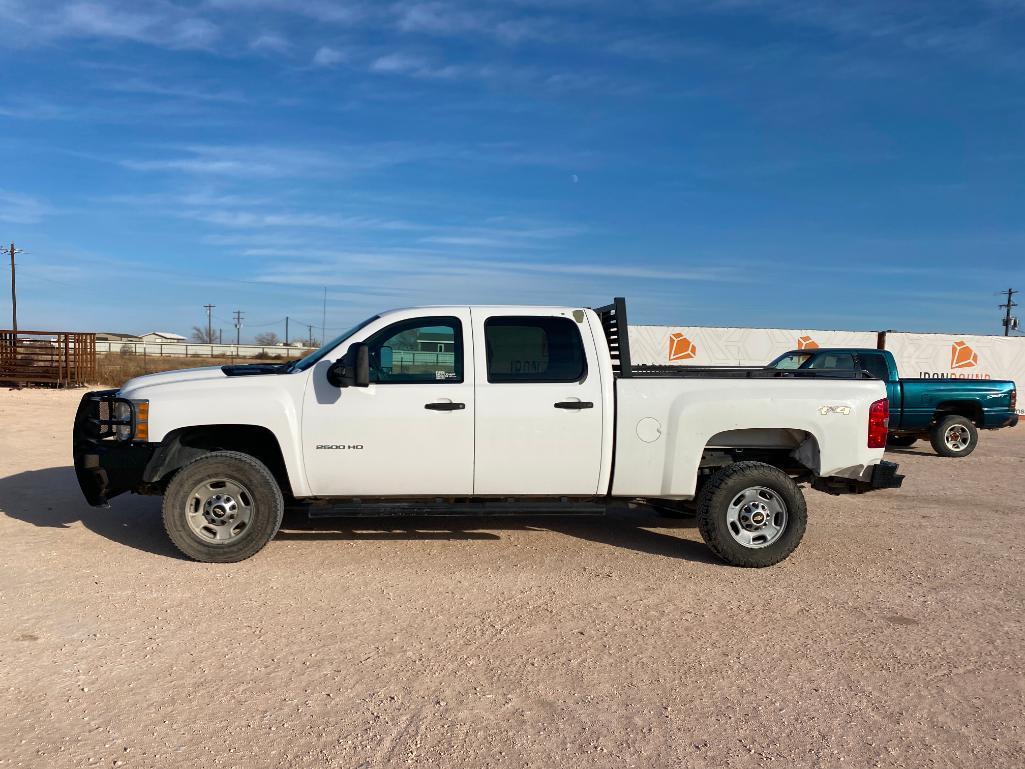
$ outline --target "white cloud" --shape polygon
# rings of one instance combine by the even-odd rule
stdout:
[[[191,16],[171,4],[141,4],[142,10],[136,10],[137,6],[118,6],[97,2],[74,2],[65,6],[42,32],[54,36],[113,38],[166,46],[173,48],[209,48],[220,36],[220,30],[215,24],[201,17]]]
[[[483,70],[469,68],[458,65],[435,64],[422,57],[401,52],[395,52],[377,58],[370,63],[370,71],[381,74],[410,76],[419,78],[450,79],[462,77],[481,77],[485,74]]]
[[[263,33],[251,41],[249,48],[255,51],[265,53],[287,53],[291,48],[291,44],[288,39],[275,33]]]
[[[294,15],[328,23],[347,24],[357,21],[365,15],[365,9],[360,3],[349,3],[342,0],[206,0],[209,6],[218,10],[252,12],[263,11]]]
[[[247,211],[204,208],[184,211],[181,216],[210,224],[232,228],[315,228],[369,230],[400,230],[414,228],[413,224],[404,221],[360,216],[346,216],[327,213],[255,211]]]
[[[46,216],[53,213],[53,209],[41,199],[21,193],[0,189],[0,222],[15,224],[36,224]]]
[[[244,178],[306,177],[347,170],[345,162],[337,157],[318,151],[298,148],[262,145],[189,145],[168,148],[168,156],[139,159],[130,158],[118,160],[119,164],[127,168],[138,171],[177,172],[202,176],[220,176],[232,178]]]
[[[242,103],[246,101],[245,96],[236,91],[229,91],[218,89],[205,89],[201,87],[191,87],[174,84],[164,84],[136,77],[110,83],[106,86],[109,90],[179,98],[188,100],[235,103]]]
[[[331,47],[323,46],[316,51],[311,62],[314,66],[325,67],[329,67],[341,62],[347,58],[345,53]]]

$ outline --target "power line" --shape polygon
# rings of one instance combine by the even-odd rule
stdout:
[[[207,329],[207,336],[205,341],[211,344],[213,340],[212,329],[212,311],[216,305],[208,304],[204,306],[207,311],[208,318]]]
[[[9,251],[11,271],[11,286],[12,308],[12,330],[16,333],[18,329],[17,320],[16,276],[15,267],[15,256],[20,253],[24,253],[24,249],[17,249],[12,241],[9,247]]]
[[[234,313],[234,319],[236,331],[236,345],[240,345],[240,331],[242,327],[243,323],[242,324],[244,312],[237,310]]]
[[[1011,313],[1013,307],[1019,304],[1013,301],[1013,295],[1020,292],[1009,287],[1006,292],[1007,296],[1007,302],[998,306],[1005,310],[1005,316],[1003,320],[1004,332],[1004,337],[1009,336],[1012,329],[1017,330],[1018,326],[1017,318],[1013,317]]]

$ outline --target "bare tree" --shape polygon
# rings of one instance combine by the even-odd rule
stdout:
[[[265,346],[274,346],[279,343],[279,339],[275,332],[265,332],[260,334],[256,335],[255,340],[258,345]]]
[[[217,334],[211,330],[204,328],[198,326],[194,326],[191,334],[192,340],[199,343],[212,344],[217,343]]]

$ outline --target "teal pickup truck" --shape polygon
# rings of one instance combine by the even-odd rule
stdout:
[[[1017,425],[1015,382],[1003,380],[937,379],[900,378],[893,355],[889,351],[864,348],[818,348],[789,351],[772,361],[768,367],[782,370],[805,369],[828,370],[863,370],[886,383],[890,409],[888,445],[906,447],[923,438],[928,438],[937,454],[949,457],[965,457],[974,450],[978,442],[978,429],[994,429]]]

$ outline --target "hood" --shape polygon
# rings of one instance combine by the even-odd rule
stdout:
[[[128,381],[121,389],[121,394],[129,394],[134,390],[168,384],[226,378],[225,374],[219,366],[176,370],[145,375],[134,378]]]

